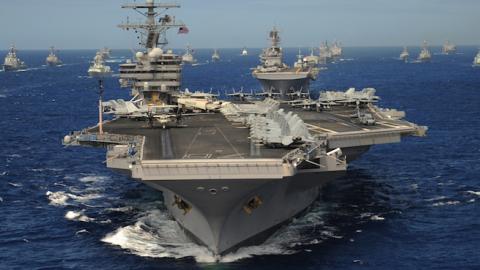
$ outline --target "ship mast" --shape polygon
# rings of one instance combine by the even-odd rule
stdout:
[[[127,31],[132,29],[141,35],[136,37],[140,39],[140,44],[149,51],[158,46],[162,47],[162,48],[168,44],[166,37],[166,32],[171,28],[181,28],[186,26],[182,21],[177,22],[175,18],[166,14],[166,10],[173,8],[180,8],[180,4],[168,3],[157,3],[153,0],[146,0],[146,3],[135,3],[122,5],[122,8],[126,8],[135,10],[146,18],[145,23],[130,23],[127,17],[127,22],[117,26]]]
[[[276,47],[278,47],[280,43],[280,39],[279,32],[275,26],[270,32],[270,34],[269,36],[272,43],[272,47],[278,48]]]

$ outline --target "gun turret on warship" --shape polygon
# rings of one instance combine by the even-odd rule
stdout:
[[[409,49],[405,46],[399,57],[399,59],[405,62],[408,62],[409,56],[410,56],[408,50]]]
[[[457,48],[455,44],[449,43],[451,42],[447,40],[445,44],[443,45],[442,49],[442,53],[445,54],[451,54],[456,52]]]
[[[270,92],[285,97],[290,93],[301,90],[306,91],[309,89],[311,80],[315,80],[319,70],[308,66],[297,68],[292,68],[283,63],[283,49],[279,46],[280,40],[279,31],[274,27],[272,31],[270,31],[269,37],[271,41],[271,47],[264,49],[260,57],[262,64],[253,70],[252,74],[261,84],[264,92]]]
[[[17,51],[14,45],[12,45],[9,51],[4,60],[3,69],[5,71],[13,71],[27,68],[27,66],[24,62],[19,59],[17,55]]]
[[[143,12],[147,19],[143,24],[122,24],[123,29],[145,30],[144,50],[136,54],[136,59],[120,66],[121,85],[131,88],[132,100],[113,100],[102,103],[103,112],[114,115],[113,120],[104,123],[101,130],[99,125],[66,135],[63,141],[64,145],[107,146],[106,166],[127,173],[133,178],[163,193],[164,203],[169,212],[194,241],[204,245],[216,255],[222,255],[242,246],[261,243],[280,226],[302,212],[316,200],[322,186],[345,172],[348,162],[357,158],[375,144],[398,143],[404,135],[425,135],[426,129],[404,120],[404,113],[394,110],[382,110],[374,104],[379,100],[374,89],[322,92],[317,100],[297,86],[294,100],[280,96],[276,99],[232,101],[219,100],[217,95],[199,92],[181,91],[181,58],[158,42],[160,36],[165,37],[167,29],[185,26],[164,13],[165,9],[179,8],[174,4],[165,4],[147,0],[146,3],[138,3],[122,6]],[[264,53],[264,62],[284,76],[292,76],[281,61],[281,50],[278,46],[278,32],[274,29],[270,35],[275,44]],[[304,80],[308,77],[306,71],[299,70]]]
[[[431,54],[430,50],[429,50],[427,41],[424,41],[423,44],[421,51],[417,59],[418,61],[422,62],[426,62],[430,61],[432,57]]]
[[[49,66],[54,66],[61,65],[62,63],[62,62],[58,57],[56,54],[56,52],[57,52],[53,46],[51,47],[50,48],[50,52],[46,59],[46,64]]]

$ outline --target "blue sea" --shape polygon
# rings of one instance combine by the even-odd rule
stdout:
[[[24,71],[0,73],[0,269],[425,269],[480,269],[480,70],[471,67],[477,49],[473,47],[460,47],[455,55],[434,54],[431,63],[404,63],[396,59],[402,48],[345,48],[343,58],[329,65],[312,85],[314,96],[320,90],[374,87],[381,98],[379,106],[404,110],[408,120],[430,127],[426,138],[407,137],[399,144],[375,146],[360,159],[350,164],[347,174],[327,186],[308,212],[282,228],[262,245],[244,248],[221,258],[219,262],[203,247],[190,242],[162,205],[162,194],[104,167],[105,153],[104,149],[63,147],[61,141],[66,133],[96,124],[97,82],[87,76],[86,72],[95,51],[62,51],[58,54],[66,64],[52,68],[43,65],[48,51],[20,51],[19,55],[30,67]],[[250,56],[240,57],[240,49],[221,49],[222,62],[208,63],[213,50],[196,50],[200,65],[184,67],[183,86],[192,90],[230,92],[234,89],[259,89],[259,84],[251,77],[250,68],[257,65],[260,49],[250,49]],[[117,76],[105,81],[105,99],[128,98],[128,90],[119,88]],[[114,70],[118,70],[118,64],[131,56],[130,51],[113,51],[109,62]],[[286,63],[293,63],[298,49],[286,49]],[[415,55],[419,52],[412,49],[410,54]],[[435,52],[440,52],[440,48],[431,48]]]

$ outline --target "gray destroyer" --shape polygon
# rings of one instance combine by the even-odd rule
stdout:
[[[27,68],[27,66],[24,62],[19,59],[17,55],[17,51],[14,45],[12,45],[9,51],[4,60],[3,69],[5,71],[13,71]]]
[[[294,99],[280,97],[249,101],[220,100],[218,95],[200,92],[181,91],[182,58],[157,40],[166,40],[165,36],[167,29],[185,26],[159,10],[177,8],[179,5],[157,3],[151,0],[122,6],[144,12],[147,19],[144,24],[123,24],[119,26],[126,29],[144,30],[146,39],[142,41],[146,49],[137,53],[135,58],[120,66],[121,85],[131,90],[132,100],[111,100],[99,104],[102,113],[114,115],[112,121],[103,122],[99,116],[99,124],[65,136],[62,142],[66,145],[102,146],[107,148],[106,164],[109,168],[126,173],[134,179],[162,192],[165,205],[173,217],[194,241],[206,246],[216,255],[222,255],[242,246],[261,243],[280,226],[309,207],[318,196],[322,186],[345,172],[348,162],[357,158],[375,144],[396,143],[404,136],[413,135],[424,136],[427,128],[402,120],[406,115],[401,111],[381,109],[374,104],[379,100],[373,89],[321,92],[319,99],[312,99],[307,92]]]
[[[271,41],[271,46],[263,50],[262,54],[260,55],[261,65],[254,69],[252,73],[253,77],[257,79],[261,84],[264,92],[265,92],[282,97],[288,96],[288,94],[298,91],[307,92],[310,87],[310,81],[315,80],[319,70],[310,66],[294,67],[290,67],[283,62],[283,50],[280,46],[280,37],[279,32],[275,27],[269,32],[269,37]]]

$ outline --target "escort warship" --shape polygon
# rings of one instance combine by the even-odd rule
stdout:
[[[17,51],[14,45],[12,45],[9,51],[4,60],[3,69],[5,71],[13,71],[27,68],[27,66],[24,62],[19,59],[17,55]]]
[[[409,56],[410,56],[408,50],[406,46],[405,46],[399,57],[399,59],[405,62],[408,62]]]
[[[92,77],[103,77],[111,75],[112,72],[110,67],[105,64],[104,54],[100,51],[98,52],[97,52],[88,70],[88,74]]]
[[[182,63],[185,64],[194,64],[196,63],[196,59],[194,58],[193,51],[190,46],[191,45],[188,45],[186,50],[182,57]]]
[[[221,58],[219,53],[217,49],[214,49],[214,52],[211,58],[212,62],[216,62],[220,61]]]
[[[260,56],[261,64],[254,69],[252,73],[253,77],[257,79],[261,84],[264,92],[273,95],[277,95],[281,97],[286,97],[290,93],[298,91],[308,91],[310,86],[310,81],[315,80],[318,73],[318,69],[308,66],[302,67],[300,68],[290,67],[283,62],[283,50],[280,46],[280,40],[279,31],[274,27],[270,32],[269,37],[271,41],[271,46],[263,50],[262,54]]]
[[[442,49],[442,53],[445,54],[452,54],[456,52],[457,48],[455,44],[450,43],[450,41],[445,41],[447,42],[443,45]]]
[[[121,28],[144,32],[142,43],[146,49],[136,53],[135,58],[120,65],[120,85],[131,90],[132,100],[110,100],[99,104],[100,113],[112,115],[112,120],[104,122],[99,114],[99,124],[65,135],[63,145],[106,147],[106,167],[128,174],[134,179],[162,192],[164,203],[169,212],[192,240],[207,247],[214,255],[221,256],[243,246],[261,243],[292,218],[302,213],[318,198],[322,186],[346,172],[348,162],[356,159],[373,145],[399,142],[403,136],[425,136],[426,128],[403,120],[405,113],[392,109],[382,109],[375,105],[379,98],[373,89],[322,92],[317,100],[297,87],[288,97],[277,95],[256,100],[240,100],[241,94],[231,96],[232,100],[221,100],[219,96],[212,93],[181,91],[182,57],[166,47],[165,37],[167,30],[186,26],[164,12],[180,6],[148,0],[144,3],[127,4],[122,7],[144,12],[146,23],[122,24]],[[270,36],[275,44],[264,53],[264,60],[269,67],[284,68],[281,59],[281,50],[278,46],[278,32],[274,29]]]
[[[478,67],[480,66],[480,49],[479,51],[475,57],[473,62],[473,66]]]
[[[46,59],[46,64],[49,66],[54,66],[61,65],[62,63],[62,62],[58,57],[56,54],[56,52],[57,52],[53,46],[51,47],[50,48],[50,52]]]
[[[248,51],[246,47],[245,47],[242,49],[241,56],[248,56]]]
[[[427,62],[431,60],[432,56],[430,51],[428,47],[427,41],[424,41],[423,44],[422,48],[418,57],[417,60],[421,62]]]

